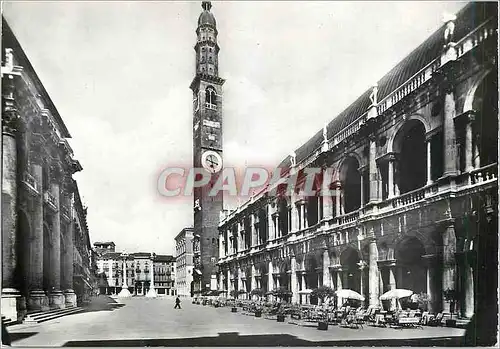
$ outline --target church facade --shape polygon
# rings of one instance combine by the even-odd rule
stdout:
[[[278,165],[289,177],[310,168],[332,169],[335,180],[314,185],[315,195],[306,195],[301,191],[272,194],[272,187],[253,197],[235,210],[225,214],[219,224],[218,289],[228,293],[238,289],[246,299],[254,288],[267,292],[281,288],[288,290],[294,303],[316,303],[309,293],[322,284],[337,289],[351,289],[365,296],[365,305],[381,305],[379,298],[386,291],[397,288],[409,289],[429,297],[428,309],[435,313],[443,311],[470,318],[478,309],[497,305],[497,230],[498,203],[497,162],[498,156],[497,5],[493,3],[469,3],[455,16],[448,18],[443,26],[309,140]]]

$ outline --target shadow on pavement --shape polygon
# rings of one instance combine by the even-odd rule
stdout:
[[[211,347],[217,346],[230,347],[239,346],[239,347],[272,346],[377,346],[418,346],[422,347],[427,346],[461,346],[463,341],[461,337],[422,338],[416,339],[355,340],[323,341],[310,341],[298,338],[294,336],[285,334],[261,335],[241,335],[237,332],[231,332],[227,333],[221,333],[216,337],[179,338],[171,339],[150,339],[116,340],[70,341],[65,343],[63,346],[68,347],[87,347],[110,346],[130,347],[159,346],[170,346],[183,347],[188,346]]]
[[[119,303],[114,299],[106,295],[100,295],[96,297],[93,297],[90,303],[91,304],[86,305],[84,309],[85,309],[84,312],[111,311],[121,307],[125,305],[126,304],[120,303]]]
[[[37,332],[15,332],[13,333],[9,333],[9,338],[11,343],[20,340],[31,337],[39,333]]]

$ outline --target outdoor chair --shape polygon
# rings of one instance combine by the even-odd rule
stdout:
[[[432,316],[428,318],[428,320],[427,325],[432,326],[440,326],[442,322],[444,315],[445,314],[441,312],[436,315],[437,316]]]

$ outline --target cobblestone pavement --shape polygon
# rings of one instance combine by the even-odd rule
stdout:
[[[230,308],[214,308],[209,306],[193,305],[189,299],[184,299],[181,310],[174,310],[174,298],[132,298],[119,301],[125,304],[121,307],[108,307],[105,298],[100,297],[94,301],[94,305],[87,312],[71,315],[36,325],[16,325],[9,327],[13,340],[12,346],[176,346],[262,346],[293,345],[308,346],[331,345],[415,345],[420,346],[431,345],[456,344],[459,337],[463,335],[464,330],[444,327],[424,327],[424,329],[397,329],[366,326],[362,329],[351,329],[332,326],[326,331],[319,331],[313,327],[304,327],[230,312]]]

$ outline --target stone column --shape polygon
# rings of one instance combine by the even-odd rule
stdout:
[[[281,237],[279,226],[279,214],[277,213],[275,213],[272,218],[273,218],[274,231],[275,235],[274,234],[275,239]]]
[[[256,269],[254,264],[252,262],[251,267],[251,274],[252,272],[251,279],[251,290],[253,290],[257,288],[256,284]]]
[[[330,286],[329,268],[330,264],[330,258],[328,249],[325,249],[323,252],[323,285],[326,286]]]
[[[15,128],[10,128],[5,119],[2,133],[2,209],[1,213],[2,221],[2,285],[1,308],[2,315],[9,319],[17,321],[17,303],[21,293],[16,289],[15,278],[15,271],[17,263],[16,245],[17,223],[17,192],[18,175],[17,166],[17,148],[15,132]],[[17,113],[12,116],[17,118]],[[26,234],[27,232],[21,232]]]
[[[395,196],[394,187],[394,168],[395,156],[391,155],[388,160],[388,198],[390,199],[394,197]]]
[[[474,283],[473,272],[471,266],[467,263],[465,263],[464,268],[464,298],[465,302],[463,311],[463,315],[468,318],[471,318],[475,311],[474,306]]]
[[[61,245],[60,236],[61,232],[60,205],[60,191],[59,178],[53,178],[54,181],[51,184],[50,191],[55,200],[56,210],[52,218],[51,233],[50,237],[52,241],[52,248],[50,258],[51,270],[49,283],[50,287],[49,300],[50,309],[63,309],[65,306],[65,299],[63,294],[61,291],[60,278],[61,272],[60,267],[61,263],[61,254],[60,249]],[[60,173],[56,171],[54,176],[59,177]]]
[[[472,123],[474,120],[474,115],[469,113],[466,125],[465,134],[465,170],[466,172],[470,172],[474,167],[473,162],[473,140]]]
[[[74,222],[72,217],[70,217],[70,222],[68,228],[66,232],[65,243],[66,248],[64,257],[66,262],[64,264],[66,269],[64,270],[65,280],[64,289],[65,303],[66,307],[72,307],[77,305],[77,297],[74,291],[73,286],[73,280],[74,272],[73,265],[74,243]],[[72,216],[73,209],[73,205],[71,204],[70,212],[70,216]]]
[[[337,269],[336,271],[337,285],[337,290],[339,290],[343,289],[342,271],[341,269]],[[343,303],[343,299],[339,296],[338,297],[338,302],[337,300],[338,307],[341,307]]]
[[[269,261],[268,264],[268,291],[272,291],[274,288],[273,272],[273,268],[272,261]]]
[[[250,216],[250,221],[251,239],[251,247],[253,247],[257,245],[257,236],[255,226],[255,217],[254,213],[251,213]]]
[[[456,135],[454,120],[456,111],[455,106],[455,98],[451,86],[445,93],[444,100],[443,123],[443,132],[444,166],[443,177],[457,175],[457,166]]]
[[[336,182],[335,193],[336,193],[335,208],[336,215],[337,217],[343,214],[342,212],[341,201],[341,182],[339,181]]]
[[[479,135],[476,135],[473,143],[473,153],[474,159],[473,164],[474,162],[474,168],[480,168],[481,166],[480,153],[479,148],[480,144],[479,139]]]
[[[364,296],[365,296],[364,287],[364,274],[365,266],[363,261],[360,261],[360,263],[358,265],[360,276],[360,294]]]
[[[302,211],[303,225],[303,229],[304,229],[308,228],[308,224],[307,209],[306,202],[304,201],[302,201],[301,207]]]
[[[432,141],[432,137],[430,137],[426,139],[427,158],[426,162],[427,170],[426,175],[427,173],[427,179],[426,184],[428,185],[432,184],[432,176],[431,172],[432,166]]]
[[[455,268],[456,264],[455,262],[456,242],[455,229],[453,223],[450,223],[445,229],[442,237],[443,241],[442,280],[442,290],[444,291],[448,289],[456,290],[455,279]],[[443,311],[450,312],[450,303],[444,299],[443,295]]]
[[[364,177],[363,173],[364,169],[360,169],[359,171],[360,175],[360,207],[363,207],[364,205]]]
[[[49,305],[48,299],[43,290],[43,221],[44,223],[43,214],[44,207],[43,202],[43,188],[42,162],[41,145],[30,150],[30,161],[32,164],[32,171],[39,193],[33,199],[32,223],[31,232],[31,239],[29,243],[29,264],[26,269],[27,273],[28,286],[30,293],[27,302],[27,308],[31,311],[47,310]]]
[[[369,141],[369,179],[370,183],[369,202],[371,203],[379,201],[378,188],[378,171],[376,161],[376,142],[374,137],[371,137]]]
[[[394,273],[395,269],[395,265],[393,264],[394,265],[389,266],[389,289],[391,290],[396,289],[396,281]],[[391,308],[394,309],[396,308],[396,301],[394,298],[391,302]]]
[[[328,181],[323,180],[321,194],[322,192],[323,206],[323,219],[327,220],[333,218],[334,214],[333,209],[334,209],[332,196],[330,194],[330,182]]]
[[[273,220],[273,212],[271,203],[270,203],[266,206],[268,206],[268,216],[267,214],[268,221],[268,240],[274,240],[275,238],[275,232]]]
[[[369,261],[368,265],[369,269],[369,305],[374,306],[379,305],[379,298],[380,294],[379,285],[379,273],[377,259],[378,261],[378,250],[376,240],[373,236],[369,241]]]
[[[299,230],[299,215],[296,203],[296,198],[297,197],[293,196],[291,198],[291,224],[292,222],[290,229],[291,232],[295,232]]]
[[[440,276],[440,269],[437,264],[437,260],[435,255],[424,255],[422,257],[426,264],[426,268],[427,286],[426,291],[429,297],[429,306],[428,310],[432,313],[436,313],[441,311],[441,304],[442,298],[441,291],[441,287],[439,278]]]
[[[292,255],[291,260],[291,283],[292,299],[293,303],[298,303],[298,295],[299,297],[298,290],[298,285],[296,269],[296,257]]]

